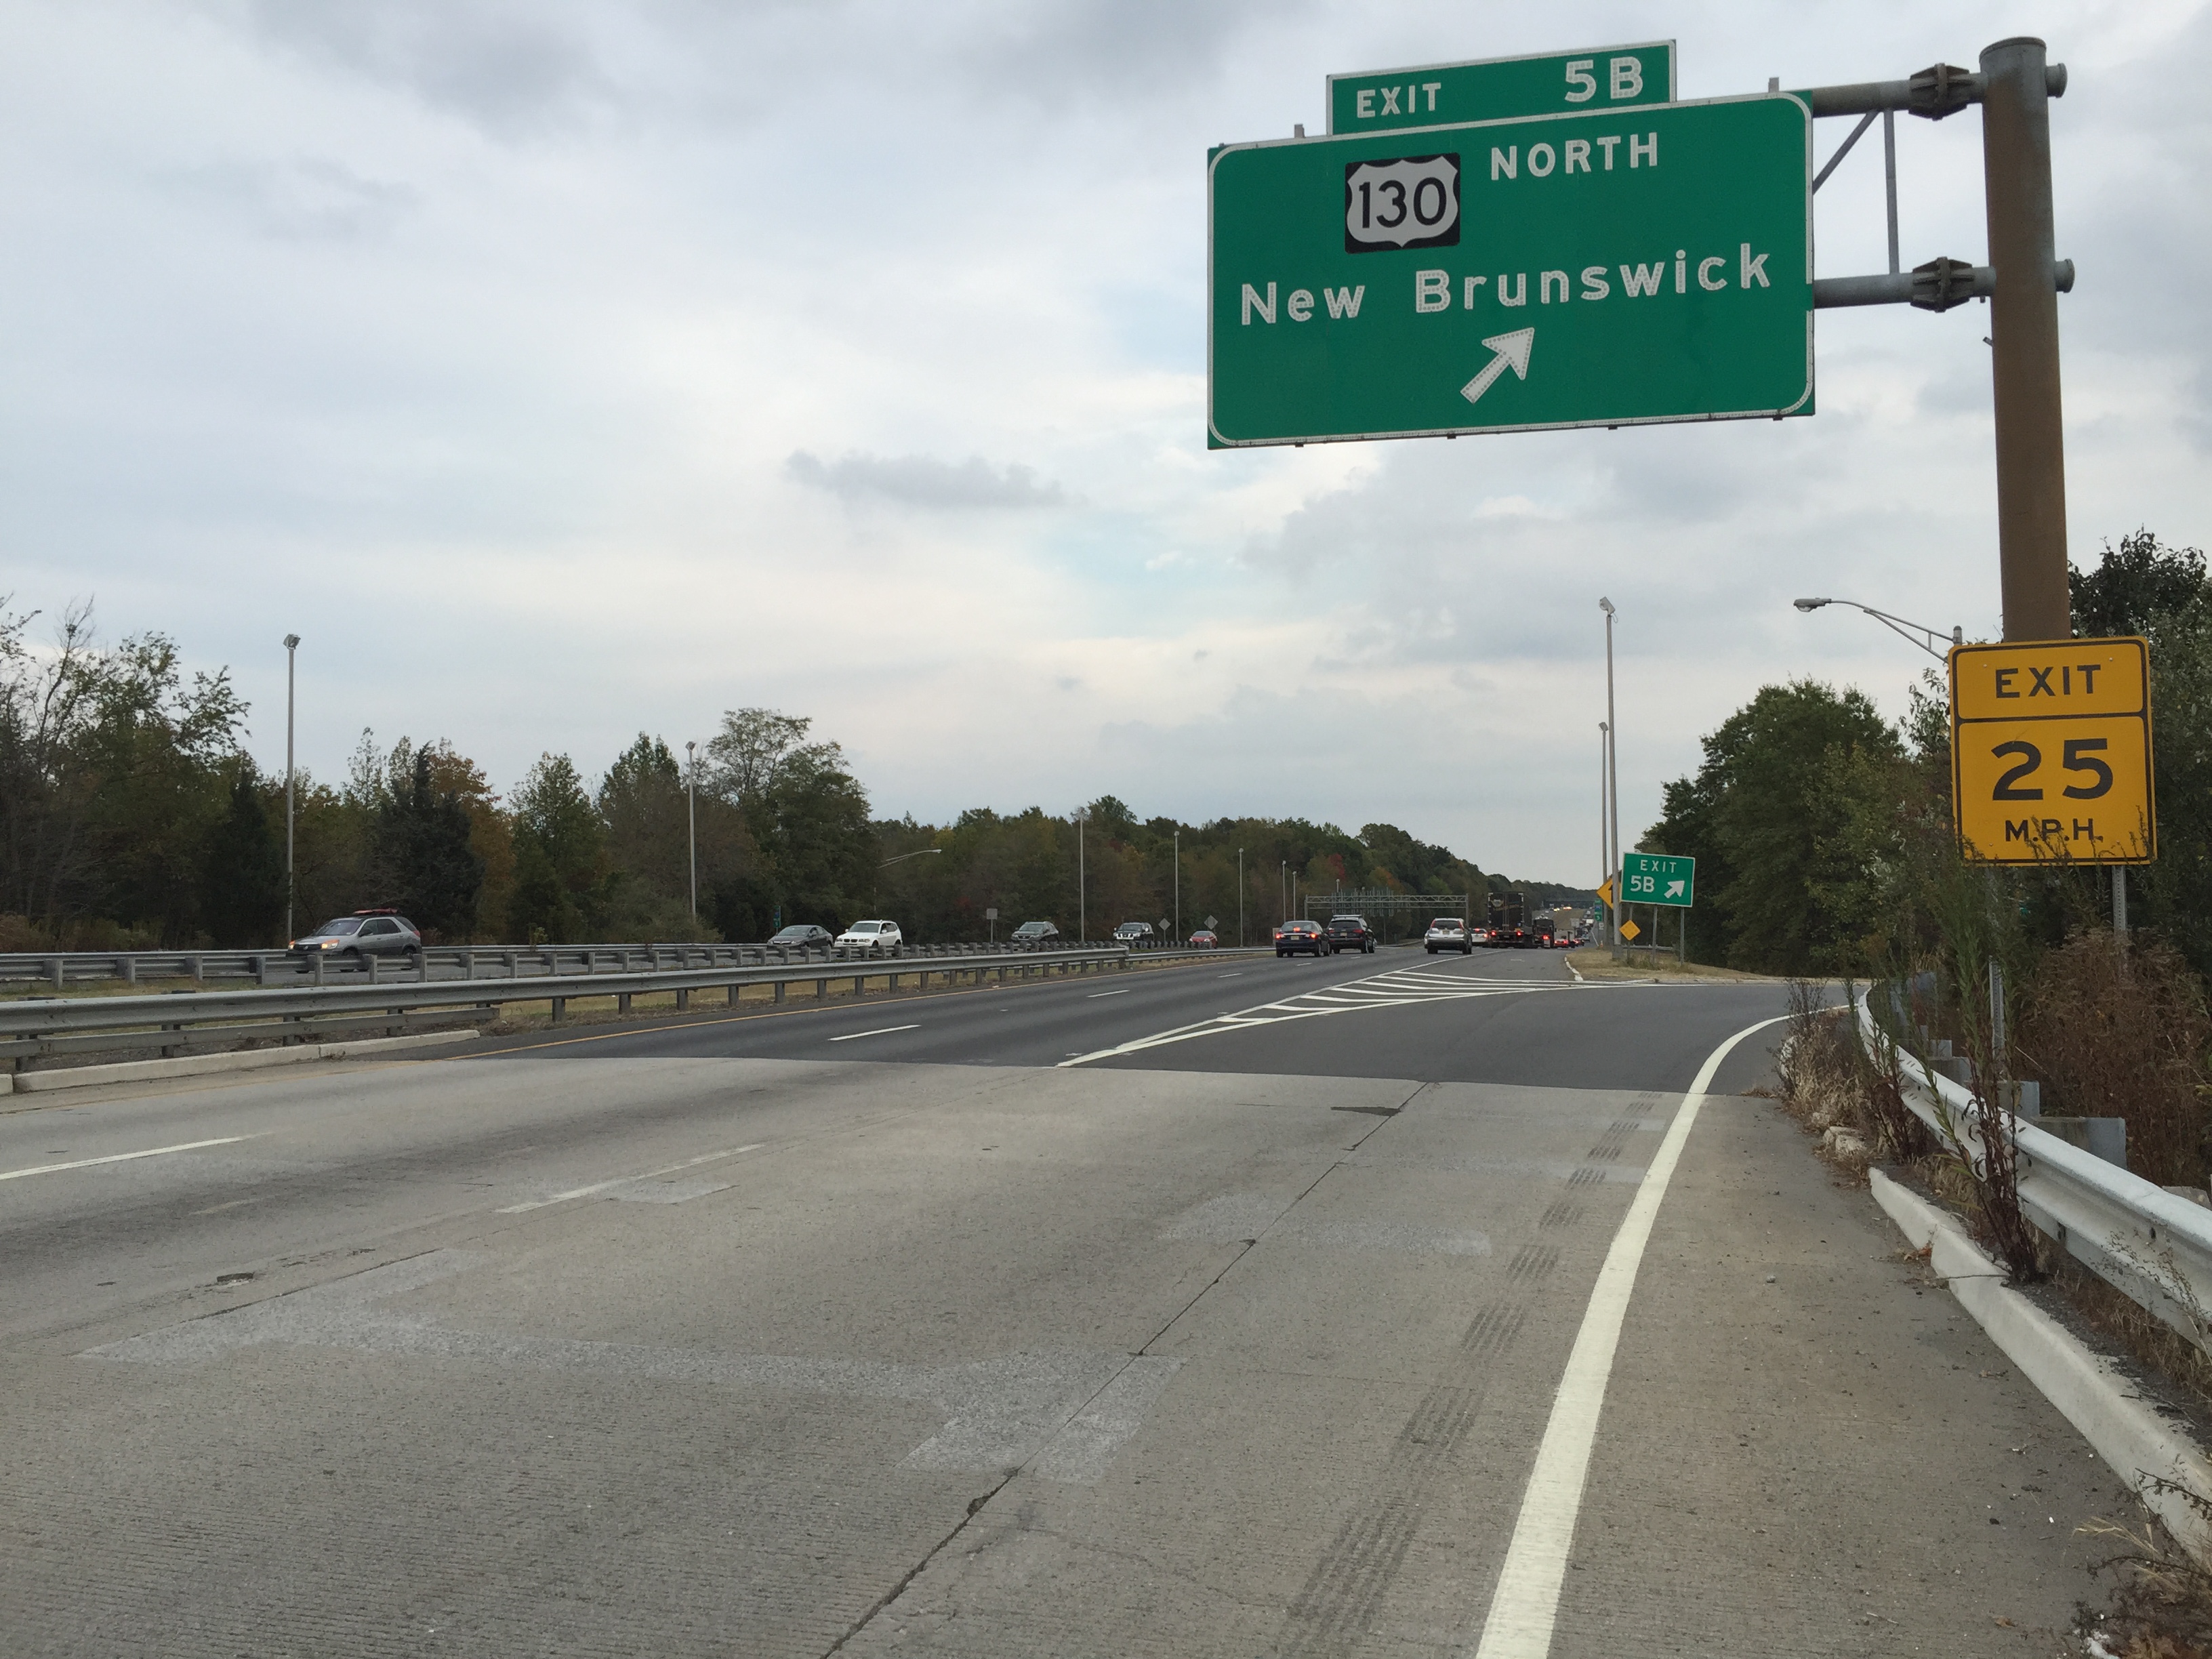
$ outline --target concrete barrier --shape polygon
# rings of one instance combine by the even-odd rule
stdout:
[[[13,1073],[12,1092],[33,1093],[131,1082],[162,1080],[348,1058],[372,1058],[383,1054],[453,1043],[477,1036],[472,1029],[344,1042],[114,1063]],[[9,1075],[0,1073],[0,1085],[10,1082]]]

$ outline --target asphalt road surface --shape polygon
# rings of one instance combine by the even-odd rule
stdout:
[[[1578,985],[1551,955],[1384,953],[1315,962],[1256,957],[481,1042],[441,1058],[29,1097],[0,1119],[0,1652],[33,1654],[1479,1655],[2051,1653],[2086,1582],[2075,1525],[2119,1504],[2094,1459],[1764,1099],[1783,987]]]

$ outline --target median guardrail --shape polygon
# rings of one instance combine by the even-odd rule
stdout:
[[[201,983],[238,979],[267,986],[335,974],[368,974],[380,960],[387,969],[403,962],[410,974],[416,968],[416,956],[349,957],[338,953],[297,954],[280,950],[0,953],[0,985],[43,984],[59,990],[73,985],[187,979]],[[434,974],[447,977],[514,977],[519,973],[643,972],[769,964],[798,958],[843,961],[867,953],[826,945],[791,948],[756,945],[621,943],[550,945],[427,946],[418,955]],[[958,944],[902,946],[901,955],[1048,953],[1082,947],[1061,940],[1035,944]]]
[[[346,983],[111,996],[23,998],[0,1002],[0,1057],[18,1070],[33,1060],[84,1052],[156,1051],[164,1056],[258,1042],[301,1042],[328,1037],[338,1030],[382,1030],[392,1036],[514,1003],[550,1002],[557,1021],[573,1000],[611,997],[625,1013],[636,996],[673,993],[681,1010],[698,994],[724,990],[732,1006],[745,987],[767,985],[781,1002],[792,984],[811,982],[824,997],[831,982],[850,979],[857,994],[869,981],[884,980],[887,991],[941,975],[948,981],[1090,972],[1129,966],[1132,954],[1119,945],[993,951],[945,945],[877,956],[806,957],[794,951],[787,960],[673,968],[571,971],[523,960],[545,953],[477,951],[464,976],[441,977],[433,961],[386,976],[380,970]]]
[[[2032,1224],[2089,1269],[2200,1348],[2212,1352],[2212,1211],[2039,1128],[2032,1119],[2012,1119],[2021,1209]],[[1979,1156],[1985,1122],[1984,1103],[1973,1092],[1899,1047],[1896,1051],[1905,1103],[1942,1142],[1970,1159]],[[1859,997],[1856,1011],[1863,1041],[1875,1052],[1891,1040],[1879,1031],[1869,994]]]

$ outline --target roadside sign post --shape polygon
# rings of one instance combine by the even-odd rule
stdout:
[[[1623,901],[1684,908],[1691,908],[1694,896],[1695,859],[1692,857],[1629,852],[1623,854],[1621,888]]]
[[[2118,866],[2154,861],[2157,853],[2147,644],[2137,637],[1959,646],[1949,653],[1954,823],[1963,853],[1991,864],[2112,865],[2117,883],[2125,882]],[[2124,887],[2116,887],[2115,924],[2124,915]]]
[[[1210,157],[1209,447],[1222,447],[1804,414],[1812,409],[1811,112],[1793,94],[1765,95],[1330,137],[1224,146]]]
[[[1659,911],[1666,907],[1678,910],[1677,962],[1686,963],[1686,914],[1694,902],[1695,858],[1686,856],[1629,852],[1623,854],[1620,890],[1623,903],[1641,902],[1651,905],[1653,949],[1659,943]],[[1632,940],[1638,932],[1631,922],[1623,926],[1623,934]]]
[[[1662,42],[1329,76],[1328,81],[1328,131],[1333,135],[1435,125],[1516,116],[1567,112],[1672,102],[1674,90],[1674,43]]]

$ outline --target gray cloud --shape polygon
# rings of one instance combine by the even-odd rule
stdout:
[[[302,158],[286,163],[219,162],[179,171],[167,177],[184,189],[235,211],[268,234],[286,240],[349,241],[383,236],[421,204],[418,191],[405,185],[366,178],[338,162],[319,158]]]
[[[260,35],[316,62],[408,91],[425,103],[507,136],[572,123],[594,106],[611,100],[616,88],[582,28],[561,27],[556,9],[533,3],[461,4],[449,0],[385,0],[372,5],[297,5],[284,0],[253,0],[252,20]]]
[[[1058,483],[1039,480],[1032,469],[1017,463],[996,469],[978,456],[956,465],[923,455],[882,457],[851,452],[829,463],[807,452],[799,450],[787,458],[784,471],[795,482],[833,494],[848,501],[874,497],[909,506],[943,509],[1026,509],[1060,507],[1067,501]]]

